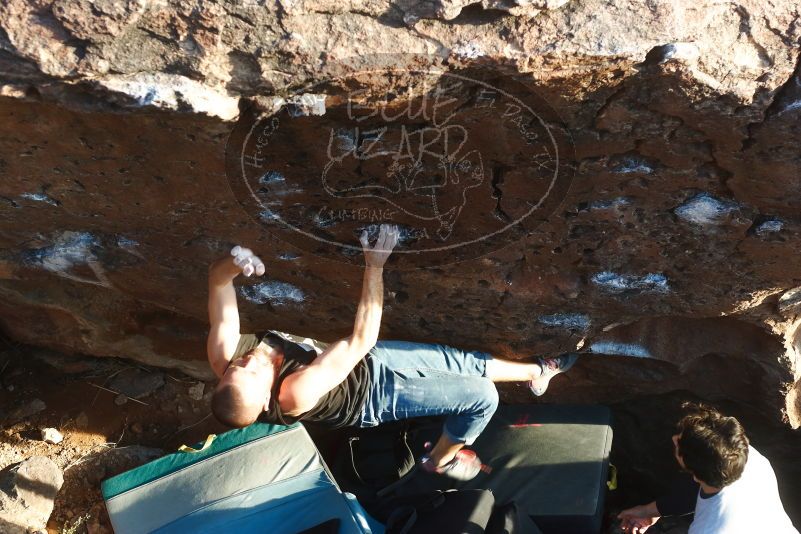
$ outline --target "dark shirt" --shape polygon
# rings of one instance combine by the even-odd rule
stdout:
[[[288,425],[298,421],[317,423],[330,428],[339,428],[347,426],[355,426],[359,424],[370,383],[369,371],[364,359],[360,360],[344,381],[322,396],[313,408],[297,417],[290,416],[283,413],[278,403],[278,393],[284,379],[304,366],[308,365],[317,357],[317,353],[312,349],[291,341],[273,332],[266,332],[257,334],[245,334],[241,336],[232,361],[256,347],[262,341],[279,350],[284,354],[284,358],[272,387],[268,411],[262,413],[258,420],[270,423]]]
[[[661,516],[676,516],[689,514],[694,512],[699,491],[700,485],[693,480],[692,476],[682,473],[680,476],[676,477],[672,483],[669,492],[656,500],[656,506]],[[706,495],[702,493],[702,498]]]

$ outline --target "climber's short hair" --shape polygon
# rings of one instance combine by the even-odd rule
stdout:
[[[699,480],[713,487],[720,488],[727,486],[739,479],[743,472],[748,458],[749,441],[742,426],[737,419],[723,415],[712,407],[693,403],[686,403],[681,407],[688,412],[677,424],[677,432],[679,436],[677,443],[677,450],[686,468]]]
[[[245,398],[239,388],[232,384],[228,384],[222,383],[214,390],[211,401],[211,409],[214,416],[220,423],[232,428],[241,428],[249,425],[255,422],[261,412],[260,406],[255,408],[247,403]]]

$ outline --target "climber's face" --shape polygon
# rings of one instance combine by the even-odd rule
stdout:
[[[212,400],[212,409],[218,420],[230,426],[237,427],[243,427],[255,422],[261,412],[268,409],[272,386],[274,382],[276,369],[280,362],[281,356],[280,352],[270,348],[258,347],[232,362],[226,370],[215,390]]]
[[[266,409],[269,405],[271,389],[273,384],[275,367],[272,355],[260,349],[254,349],[231,363],[221,381],[225,381],[232,386],[240,391],[244,403],[253,410],[258,409],[259,412]]]

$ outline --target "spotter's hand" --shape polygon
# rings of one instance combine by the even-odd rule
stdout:
[[[264,264],[258,256],[254,255],[250,249],[239,246],[234,246],[231,251],[231,256],[233,256],[233,261],[236,266],[240,268],[241,271],[247,278],[254,274],[260,276],[264,274],[265,270]]]
[[[391,254],[398,241],[400,232],[397,226],[391,225],[381,224],[378,237],[374,246],[370,247],[368,236],[368,232],[365,230],[360,237],[360,241],[364,252],[366,265],[370,267],[375,267],[382,268]]]
[[[620,527],[623,532],[629,534],[645,534],[660,518],[654,503],[647,505],[636,506],[623,511],[616,517],[621,520]]]

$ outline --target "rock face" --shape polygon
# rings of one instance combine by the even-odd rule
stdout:
[[[34,456],[18,464],[3,470],[0,481],[0,525],[2,532],[10,534],[25,534],[30,531],[44,529],[52,510],[55,497],[64,482],[62,472],[52,460],[41,456]]]
[[[207,377],[204,359],[206,265],[240,242],[267,259],[267,275],[240,287],[244,328],[271,327],[327,340],[349,333],[361,282],[356,234],[373,224],[393,221],[404,228],[403,245],[386,274],[387,302],[382,336],[475,347],[514,357],[582,349],[592,354],[577,365],[574,380],[555,381],[554,396],[607,402],[646,391],[692,390],[703,398],[725,398],[749,405],[775,422],[801,425],[799,370],[801,258],[801,121],[801,20],[796,2],[662,2],[370,1],[359,3],[282,0],[276,3],[175,0],[163,1],[9,0],[0,5],[0,244],[0,326],[16,340],[70,352],[126,357]]]

